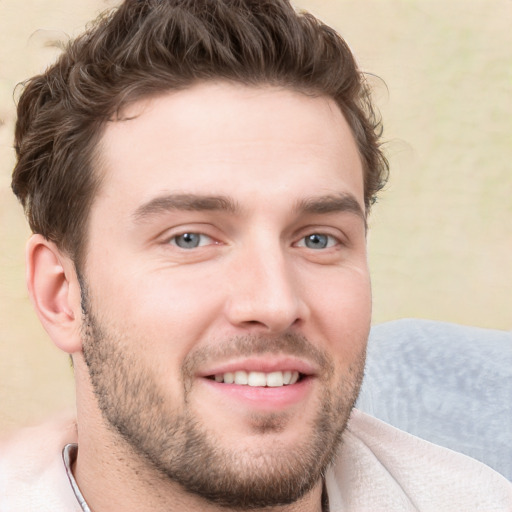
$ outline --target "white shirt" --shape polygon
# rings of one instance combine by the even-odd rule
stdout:
[[[329,500],[330,512],[462,512],[512,512],[512,483],[485,465],[466,456],[429,443],[388,425],[355,409],[343,437],[343,443],[333,465],[327,472],[326,483]],[[72,416],[61,416],[41,426],[24,429],[0,445],[0,512],[82,512],[66,472],[62,452],[65,444],[77,442],[76,425]]]

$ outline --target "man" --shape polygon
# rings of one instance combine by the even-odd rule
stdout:
[[[376,510],[507,510],[512,504],[512,487],[496,473],[473,460],[423,442],[352,410],[362,379],[372,304],[366,254],[366,219],[376,194],[386,180],[387,165],[379,146],[379,129],[364,80],[346,44],[335,32],[308,14],[296,14],[286,1],[214,0],[128,1],[69,46],[54,66],[28,82],[19,103],[15,142],[18,156],[12,186],[25,208],[34,234],[27,246],[27,282],[36,313],[56,345],[72,356],[76,380],[77,415],[22,434],[3,446],[0,510],[182,511],[251,510],[307,511]]]

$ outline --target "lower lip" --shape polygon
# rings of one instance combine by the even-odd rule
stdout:
[[[240,402],[250,407],[262,410],[275,411],[283,409],[297,404],[305,399],[311,388],[313,379],[311,377],[307,377],[294,384],[280,387],[254,387],[246,385],[226,384],[217,382],[210,379],[201,379],[208,389],[214,393],[219,394],[222,399],[233,400]]]

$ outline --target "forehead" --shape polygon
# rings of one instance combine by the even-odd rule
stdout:
[[[190,88],[137,102],[126,109],[121,120],[108,123],[100,144],[102,183],[97,200],[117,203],[121,209],[131,203],[133,207],[165,192],[190,193],[211,193],[236,196],[244,203],[262,193],[269,199],[271,195],[318,189],[318,193],[332,193],[331,187],[340,187],[354,194],[364,210],[362,167],[355,142],[347,123],[335,102],[331,98],[310,96],[290,89],[273,87],[252,87],[222,82],[196,85]]]

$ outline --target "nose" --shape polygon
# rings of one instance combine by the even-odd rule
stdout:
[[[283,332],[293,326],[297,326],[307,318],[308,309],[301,292],[299,281],[290,258],[286,256],[280,247],[270,251],[267,244],[266,251],[249,250],[240,255],[231,267],[232,275],[228,286],[229,292],[229,297],[226,303],[226,314],[229,321],[232,325],[245,330],[273,333]]]

